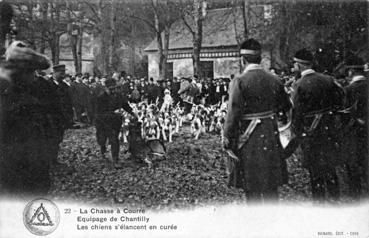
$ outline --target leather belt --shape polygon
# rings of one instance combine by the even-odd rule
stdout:
[[[254,113],[244,114],[242,117],[243,120],[247,120],[260,119],[271,118],[275,116],[275,112],[273,111],[266,111],[264,112]]]
[[[313,133],[313,132],[318,126],[323,116],[323,115],[332,113],[332,109],[331,107],[327,107],[327,108],[320,109],[315,111],[309,112],[304,115],[306,117],[314,117],[314,118],[310,126],[307,130],[308,135],[309,134]]]
[[[310,112],[308,112],[304,113],[304,117],[314,117],[318,114],[326,114],[331,113],[332,109],[331,107],[328,107],[321,109]]]
[[[242,118],[244,120],[252,120],[243,134],[239,136],[237,148],[238,148],[238,150],[242,148],[245,143],[246,143],[257,126],[261,121],[261,119],[272,118],[276,115],[275,114],[273,111],[268,111],[264,112],[248,114],[243,115]]]

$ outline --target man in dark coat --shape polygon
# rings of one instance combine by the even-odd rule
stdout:
[[[245,190],[247,198],[251,201],[278,199],[278,186],[282,184],[283,177],[286,173],[286,166],[285,162],[281,156],[283,149],[279,137],[276,114],[280,112],[287,112],[291,106],[289,99],[279,79],[262,69],[260,64],[261,60],[261,48],[260,43],[253,39],[249,39],[243,43],[240,50],[245,68],[242,74],[234,79],[230,92],[230,96],[228,104],[228,111],[224,127],[224,140],[223,145],[226,150],[230,150],[239,158],[231,172],[230,185],[243,188]]]
[[[63,119],[65,127],[65,129],[70,128],[73,124],[73,107],[72,100],[69,87],[63,80],[65,76],[66,67],[62,64],[58,65],[53,66],[53,75],[51,79],[51,83],[52,87],[56,90],[58,96],[53,100],[58,100],[61,106],[61,109],[63,113]],[[60,139],[62,140],[63,135],[65,131],[63,131]]]
[[[344,145],[342,153],[347,155],[347,163],[349,179],[349,183],[353,197],[359,197],[363,190],[361,186],[363,182],[367,187],[368,173],[368,105],[368,79],[365,75],[364,70],[364,62],[359,58],[354,62],[350,62],[347,60],[349,72],[349,76],[351,80],[348,86],[345,87],[346,93],[346,111],[349,111],[350,119],[349,123],[346,123],[344,130],[343,139]],[[356,145],[351,146],[352,142]]]
[[[109,160],[117,169],[119,166],[118,162],[119,158],[119,133],[121,128],[122,122],[122,118],[121,114],[115,113],[115,110],[122,108],[133,116],[135,117],[131,107],[129,106],[128,101],[124,98],[120,92],[114,92],[114,88],[116,85],[115,79],[107,79],[105,82],[105,91],[98,96],[96,102],[96,117],[95,121],[97,141],[100,147],[103,159],[105,159],[106,147],[107,139],[111,146],[111,157],[112,158],[108,157]]]
[[[73,101],[77,119],[77,121],[82,122],[82,114],[85,113],[87,114],[87,119],[90,124],[91,120],[91,112],[90,114],[91,106],[91,92],[90,88],[86,83],[86,79],[83,79],[79,76],[77,76],[77,79],[75,84],[73,85],[74,89],[75,96],[72,101]]]
[[[12,43],[6,52],[6,59],[2,66],[2,72],[6,74],[0,76],[0,172],[0,182],[3,188],[8,192],[16,194],[37,195],[45,195],[50,188],[51,182],[49,173],[50,163],[56,160],[58,154],[59,138],[59,134],[61,123],[59,119],[62,114],[59,102],[54,100],[57,96],[56,92],[47,80],[40,76],[35,76],[35,70],[43,70],[49,68],[51,64],[47,57],[39,54],[26,46],[23,42],[16,41]]]
[[[175,77],[174,76],[173,83],[171,90],[171,94],[173,98],[174,104],[175,106],[180,100],[180,98],[178,92],[180,88],[180,80]]]
[[[339,163],[337,155],[338,148],[337,139],[337,131],[334,112],[342,107],[344,98],[344,90],[330,77],[316,72],[312,69],[313,59],[313,54],[304,48],[295,54],[294,61],[294,68],[296,72],[301,72],[301,78],[297,80],[294,86],[293,102],[294,106],[292,117],[292,130],[296,136],[302,138],[301,143],[303,154],[303,166],[307,168],[310,172],[312,192],[313,199],[318,201],[325,198],[325,189],[327,189],[332,198],[337,199],[339,196],[339,190],[335,166]]]
[[[158,98],[160,93],[160,89],[158,85],[155,84],[153,78],[150,78],[149,81],[149,85],[147,87],[148,103],[149,104],[155,103]]]

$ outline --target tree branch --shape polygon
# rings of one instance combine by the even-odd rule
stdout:
[[[195,33],[185,18],[185,15],[181,15],[183,16],[181,17],[185,25],[192,35],[196,34]]]
[[[101,19],[99,15],[94,8],[88,1],[84,0],[83,2],[88,6],[98,20],[96,21],[100,22],[101,20]]]
[[[130,14],[129,17],[131,17],[131,18],[140,20],[147,24],[148,26],[152,28],[156,31],[155,25],[153,23],[146,19]]]

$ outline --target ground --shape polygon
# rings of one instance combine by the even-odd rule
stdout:
[[[52,168],[53,184],[50,195],[55,200],[63,199],[111,205],[119,203],[135,207],[149,207],[153,209],[173,208],[214,203],[233,203],[244,202],[246,198],[242,190],[227,187],[226,154],[221,150],[220,135],[202,135],[198,141],[192,139],[187,127],[183,128],[182,132],[174,138],[174,143],[166,144],[168,152],[165,160],[156,163],[156,167],[151,169],[146,166],[136,166],[128,164],[121,169],[112,169],[108,167],[105,161],[100,158],[99,150],[96,140],[94,127],[67,131],[59,153],[59,161],[63,164]],[[300,156],[294,155],[288,159],[289,183],[280,188],[280,200],[297,203],[311,201],[311,196],[309,181],[309,176],[306,170],[301,167]],[[127,145],[123,145],[121,149],[121,160],[124,161],[123,155]]]

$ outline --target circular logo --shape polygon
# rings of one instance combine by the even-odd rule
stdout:
[[[60,213],[58,207],[51,201],[47,199],[35,199],[27,204],[24,210],[23,217],[24,224],[30,232],[36,235],[42,236],[47,235],[53,232],[57,227],[60,221]]]

